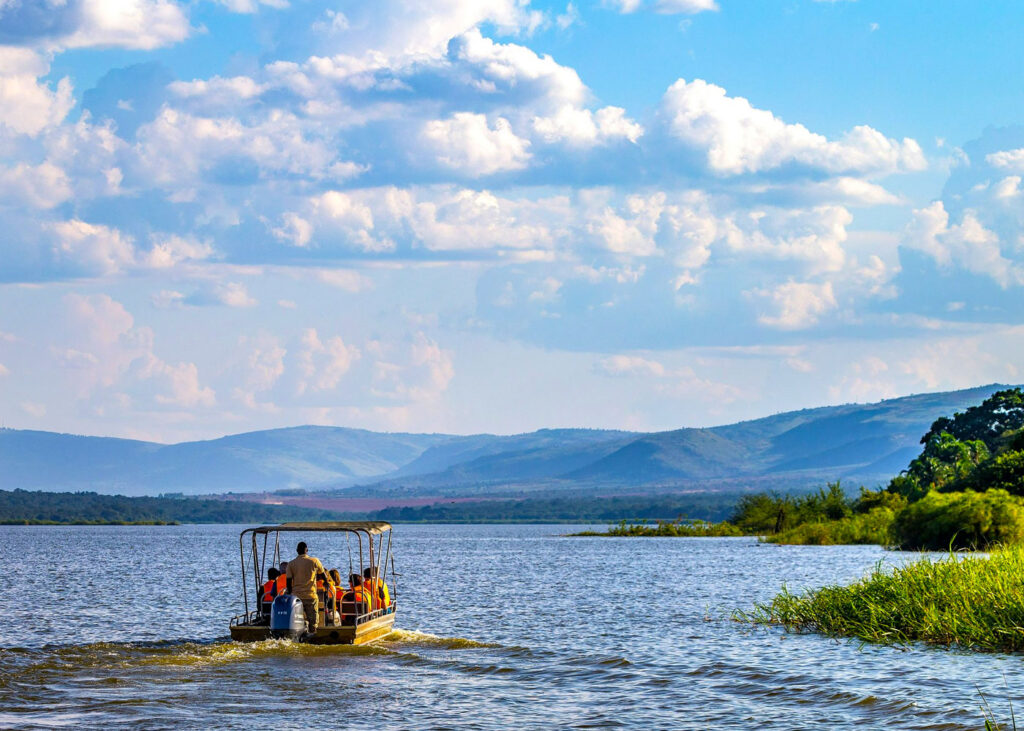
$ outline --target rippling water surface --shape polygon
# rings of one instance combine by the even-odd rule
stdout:
[[[562,538],[575,526],[397,526],[394,539],[399,578],[397,631],[370,647],[311,647],[280,641],[241,645],[227,639],[227,619],[241,608],[237,537],[241,526],[0,528],[0,559],[7,574],[0,631],[0,727],[276,728],[459,728],[608,727],[778,729],[824,728],[977,729],[981,724],[979,686],[1008,721],[1004,673],[1012,691],[1020,687],[1021,657],[876,647],[751,627],[729,620],[731,611],[771,597],[784,581],[791,589],[855,580],[880,560],[893,564],[912,557],[871,547],[783,547],[760,545],[752,539],[674,539]],[[315,533],[306,539],[327,567],[348,565],[343,539]]]

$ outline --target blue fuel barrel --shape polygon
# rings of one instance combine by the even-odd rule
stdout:
[[[276,638],[287,638],[296,639],[306,630],[306,625],[302,603],[296,596],[288,594],[284,594],[276,597],[273,603],[271,611],[270,626],[271,635]]]

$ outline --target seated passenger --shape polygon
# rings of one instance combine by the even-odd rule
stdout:
[[[269,568],[267,574],[268,580],[262,585],[261,608],[261,613],[266,616],[269,616],[274,599],[278,594],[278,581],[279,575],[278,570],[274,568]]]
[[[282,561],[279,567],[279,575],[277,579],[277,594],[280,595],[287,593],[287,578],[286,574],[288,562]]]
[[[357,616],[367,613],[372,610],[372,595],[363,584],[363,577],[357,573],[352,573],[350,577],[350,589],[343,594],[341,606],[343,624],[348,624],[353,622]]]
[[[345,589],[342,584],[340,572],[337,568],[329,570],[328,572],[334,585],[335,593],[336,607],[340,607],[342,595],[345,593]]]
[[[368,567],[363,571],[364,579],[364,585],[369,588],[373,596],[373,609],[389,608],[390,604],[390,597],[388,588],[386,582],[379,578],[377,569],[373,567]]]

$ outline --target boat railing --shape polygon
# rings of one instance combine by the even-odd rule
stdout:
[[[358,625],[395,612],[395,602],[393,602],[387,607],[375,610],[355,617],[355,624]]]
[[[231,618],[229,626],[248,626],[264,624],[267,622],[268,615],[259,610],[253,610],[242,614],[236,615]],[[388,607],[375,610],[354,617],[354,622],[344,623],[338,626],[357,626],[390,614],[393,614],[396,610],[396,603],[392,602]]]
[[[265,616],[261,614],[258,610],[256,610],[233,616],[230,621],[230,626],[251,625],[258,624],[261,618]]]

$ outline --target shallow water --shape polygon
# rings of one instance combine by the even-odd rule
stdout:
[[[574,526],[397,526],[394,539],[399,580],[397,630],[373,647],[312,647],[281,641],[242,645],[227,640],[227,618],[241,610],[237,526],[123,527],[0,527],[0,560],[7,570],[7,590],[0,604],[0,727],[229,728],[377,727],[382,728],[817,728],[978,729],[981,725],[979,685],[1000,717],[1009,723],[1008,694],[1021,710],[1020,656],[983,655],[922,648],[884,648],[747,626],[728,619],[731,612],[770,598],[784,582],[792,589],[855,580],[881,560],[891,564],[915,557],[871,547],[787,547],[760,545],[751,539],[656,539],[562,538]],[[343,538],[308,536],[312,551],[329,567],[348,565]]]

